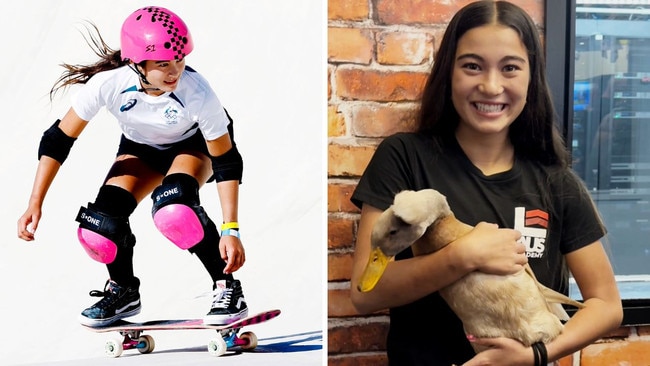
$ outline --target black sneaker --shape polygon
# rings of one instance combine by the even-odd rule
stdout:
[[[89,293],[90,296],[103,298],[92,306],[86,309],[80,314],[79,319],[80,323],[87,326],[98,327],[108,325],[118,320],[139,314],[141,310],[140,295],[138,291],[139,281],[135,286],[126,288],[119,285],[111,280],[107,280],[104,291],[94,290]]]
[[[205,316],[203,320],[205,324],[218,325],[225,325],[244,318],[248,316],[248,310],[246,302],[243,295],[241,284],[239,280],[220,280],[215,283],[213,294],[213,301],[210,312]]]

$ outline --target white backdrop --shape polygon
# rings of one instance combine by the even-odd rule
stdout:
[[[86,128],[54,182],[44,203],[42,220],[34,242],[24,242],[16,237],[16,221],[26,208],[36,168],[36,152],[42,132],[67,111],[74,88],[50,101],[47,93],[62,71],[60,63],[88,63],[96,59],[81,35],[84,19],[96,23],[108,45],[119,49],[119,29],[123,19],[135,9],[148,5],[165,6],[180,15],[190,27],[196,46],[186,63],[206,76],[235,121],[235,137],[246,164],[240,196],[240,222],[248,262],[235,275],[242,280],[251,313],[276,307],[283,310],[281,317],[254,329],[260,339],[314,333],[324,338],[325,189],[324,178],[325,121],[324,4],[319,1],[288,0],[202,1],[124,1],[23,0],[1,2],[0,15],[3,30],[0,98],[5,110],[0,137],[2,200],[0,212],[0,364],[40,363],[102,357],[104,336],[86,331],[76,322],[77,313],[98,299],[88,297],[89,290],[102,288],[107,277],[104,266],[88,258],[77,242],[75,216],[79,207],[93,200],[114,156],[120,134],[113,117],[103,111]],[[138,240],[135,257],[136,274],[141,280],[143,311],[135,320],[202,316],[209,308],[210,298],[194,298],[211,288],[209,277],[198,260],[167,241],[155,230],[150,217],[151,201],[144,200],[130,221]],[[200,346],[206,335],[165,333],[157,336],[158,349]],[[214,184],[202,187],[202,203],[215,222],[222,220]]]

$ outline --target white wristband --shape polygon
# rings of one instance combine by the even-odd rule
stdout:
[[[231,229],[226,229],[221,232],[221,234],[222,236],[227,235],[234,236],[238,238],[240,238],[240,234],[238,230],[230,228]]]

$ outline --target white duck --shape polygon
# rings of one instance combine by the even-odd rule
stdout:
[[[539,341],[547,343],[559,335],[563,327],[561,320],[569,320],[568,315],[561,304],[567,304],[580,308],[584,305],[539,283],[528,265],[525,269],[514,275],[502,276],[483,273],[477,271],[470,273],[454,283],[440,290],[441,295],[462,322],[466,333],[482,338],[505,337],[518,340],[527,346]],[[390,259],[411,245],[414,255],[427,254],[438,250],[470,231],[472,227],[456,219],[443,195],[431,188],[418,191],[403,191],[396,195],[392,206],[382,213],[373,227],[370,258],[359,283],[359,290],[364,292],[372,290],[382,275]],[[476,353],[482,348],[475,346]]]

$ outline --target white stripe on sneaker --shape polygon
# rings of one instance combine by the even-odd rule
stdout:
[[[129,308],[129,307],[134,306],[139,304],[139,300],[136,300],[128,304],[121,308],[116,309],[115,312],[116,315],[120,314]]]

